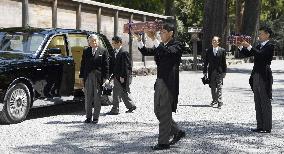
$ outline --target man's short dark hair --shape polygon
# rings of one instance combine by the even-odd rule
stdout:
[[[173,23],[170,23],[166,22],[164,23],[163,24],[163,29],[167,30],[168,32],[173,31],[173,37],[175,32],[175,27]]]
[[[117,36],[114,36],[112,39],[112,41],[119,42],[117,43],[122,43],[122,41],[121,37]]]
[[[265,32],[270,34],[270,36],[273,34],[272,29],[270,27],[266,26],[262,26],[259,30],[261,31],[261,30]]]
[[[217,37],[218,38],[218,42],[221,43],[221,37],[220,37],[216,35],[215,35],[211,38],[214,39],[212,38]]]

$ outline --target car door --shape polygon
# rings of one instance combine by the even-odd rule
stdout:
[[[73,58],[70,55],[69,50],[67,47],[67,43],[66,36],[67,35],[63,34],[61,35],[57,35],[51,38],[51,39],[46,49],[45,60],[44,65],[45,63],[45,68],[47,75],[47,83],[45,87],[47,93],[54,97],[63,96],[69,96],[73,94],[74,89],[75,71],[75,67]],[[59,49],[59,53],[54,52],[52,51],[57,51],[53,49]]]
[[[73,33],[68,35],[68,40],[69,46],[71,50],[71,54],[74,60],[75,66],[75,81],[74,88],[75,90],[82,89],[83,87],[83,83],[81,79],[79,77],[80,72],[81,62],[83,51],[87,46],[88,48],[87,34],[81,33]]]

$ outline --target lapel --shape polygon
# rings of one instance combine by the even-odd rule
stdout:
[[[102,55],[102,51],[100,47],[98,47],[94,56],[94,58],[101,57]]]
[[[91,57],[92,55],[92,48],[90,47],[88,47],[86,51],[86,53],[87,57]]]
[[[123,48],[120,48],[120,49],[116,56],[117,59],[121,57],[121,53],[123,52]]]
[[[217,56],[215,56],[213,51],[213,47],[211,47],[208,52],[209,52],[209,54],[211,58],[215,58]]]
[[[219,57],[220,55],[220,53],[221,51],[219,46],[218,49],[216,53],[216,57]]]
[[[261,49],[263,49],[267,47],[267,46],[271,44],[271,43],[270,39]],[[261,47],[260,45],[259,49]]]
[[[174,39],[170,40],[166,45],[162,44],[166,47],[168,47],[172,45],[174,41]]]

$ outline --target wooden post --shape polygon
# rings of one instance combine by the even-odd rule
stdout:
[[[80,2],[77,8],[76,15],[76,29],[79,29],[77,30],[81,29],[81,4]]]
[[[97,33],[100,33],[101,31],[101,7],[100,7],[97,12]]]
[[[146,67],[146,57],[142,55],[142,62],[144,63],[144,67]],[[143,32],[142,39],[142,40],[145,45],[145,35]],[[147,22],[145,21],[147,20],[145,15],[143,15],[143,22]]]
[[[197,38],[193,38],[192,40],[193,44],[193,58],[194,56],[193,63],[193,70],[196,71],[197,71],[197,41],[198,39]],[[193,33],[192,35],[199,35],[197,33]]]
[[[57,28],[57,0],[54,0],[52,6],[52,28]]]
[[[120,11],[116,10],[114,20],[114,36],[118,36],[118,18],[119,12]]]
[[[28,27],[29,25],[29,9],[28,2],[29,4],[28,0],[22,0],[22,27]]]
[[[132,67],[133,65],[133,59],[132,61],[133,57],[132,51],[133,49],[132,50],[133,46],[133,39],[131,38],[133,38],[131,33],[129,33],[129,53]],[[129,18],[129,22],[130,24],[133,20],[133,14],[132,12]]]

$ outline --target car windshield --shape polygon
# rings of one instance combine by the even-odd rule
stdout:
[[[34,54],[39,48],[45,37],[45,35],[36,33],[12,33],[14,34],[4,32],[0,32],[0,52],[6,51],[13,52],[28,54]]]

